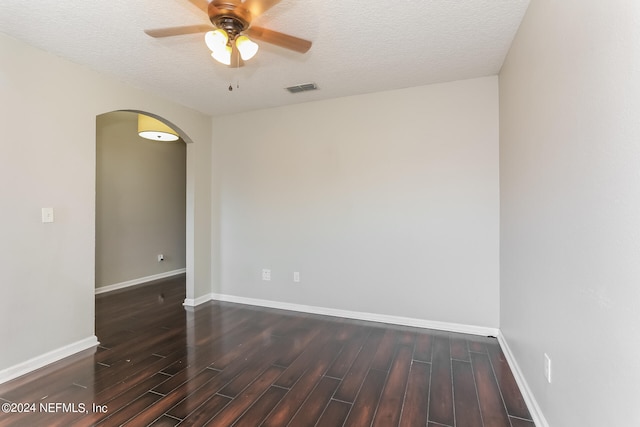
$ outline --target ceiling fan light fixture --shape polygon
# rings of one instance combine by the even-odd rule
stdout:
[[[224,49],[228,42],[228,35],[224,30],[220,29],[215,29],[217,30],[207,32],[205,35],[205,42],[208,48],[213,52],[220,50],[224,50]]]
[[[225,65],[230,65],[231,63],[231,56],[232,50],[231,46],[227,45],[226,44],[223,48],[219,49],[216,50],[211,53],[211,56],[217,61]]]
[[[179,136],[177,132],[162,122],[152,117],[141,114],[138,114],[138,133],[140,137],[155,141],[175,141],[179,139]]]
[[[254,57],[257,52],[259,48],[258,44],[254,42],[245,35],[241,35],[236,38],[235,42],[241,57],[245,61],[250,59]]]
[[[207,14],[211,25],[193,25],[145,30],[146,35],[156,38],[171,37],[186,34],[204,33],[205,42],[215,60],[224,64],[237,68],[242,66],[258,52],[260,46],[253,40],[270,44],[299,53],[305,53],[312,47],[312,42],[294,36],[258,26],[251,25],[253,20],[282,0],[188,0]]]

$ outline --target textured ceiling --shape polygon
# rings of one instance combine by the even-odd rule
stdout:
[[[313,41],[312,49],[304,55],[262,43],[258,54],[241,69],[230,69],[212,60],[200,34],[154,40],[144,33],[144,29],[208,23],[207,15],[186,0],[112,0],[105,1],[69,0],[0,0],[0,31],[34,46],[88,67],[115,76],[120,80],[211,115],[218,115],[330,98],[416,86],[497,74],[530,0],[389,0],[348,1],[326,0],[283,0],[256,20],[254,24]],[[314,81],[319,87],[318,91],[290,94],[285,87]]]

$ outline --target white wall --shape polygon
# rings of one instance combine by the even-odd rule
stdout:
[[[211,124],[207,116],[127,86],[117,81],[35,49],[0,34],[0,126],[3,130],[0,164],[0,281],[0,343],[0,382],[18,372],[26,361],[77,343],[91,343],[94,332],[95,156],[96,115],[120,109],[134,109],[153,112],[169,120],[194,142],[188,146],[188,220],[188,267],[193,273],[189,276],[192,296],[209,293],[211,288],[210,267],[211,200],[210,159]],[[54,207],[55,223],[41,224],[41,207]]]
[[[501,328],[534,395],[551,426],[570,427],[640,425],[640,261],[640,3],[623,0],[602,1],[598,0],[565,1],[533,0],[500,75],[501,263]],[[552,384],[547,384],[543,375],[543,355],[546,351],[552,359]]]
[[[95,277],[97,289],[133,281],[139,283],[159,274],[184,270],[186,266],[185,250],[186,246],[186,144],[180,139],[173,142],[147,140],[137,134],[138,113],[118,111],[97,116],[96,157],[96,272]],[[158,263],[157,254],[163,254],[164,260]]]
[[[497,328],[499,323],[498,254],[498,77],[485,78],[304,104],[214,118],[214,181],[220,192],[220,247],[220,284],[213,292],[227,295],[359,312]],[[261,281],[261,268],[272,269],[272,282]],[[292,283],[292,272],[300,271],[302,283]]]

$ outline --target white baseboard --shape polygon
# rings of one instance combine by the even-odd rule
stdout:
[[[99,294],[121,289],[149,282],[156,280],[162,279],[186,273],[186,268],[175,270],[135,279],[123,282],[105,286],[102,286],[95,289],[95,294]]]
[[[206,302],[214,300],[213,295],[214,294],[207,294],[200,297],[193,299],[186,298],[183,303],[183,306],[190,307],[195,307]]]
[[[485,336],[497,336],[499,331],[497,328],[485,327],[471,325],[434,321],[397,316],[345,310],[305,305],[250,298],[214,293],[205,297],[209,298],[201,302],[205,302],[211,299],[215,300],[293,311],[337,317],[391,324],[462,333]]]
[[[46,353],[0,371],[0,384],[7,382],[25,374],[29,373],[50,364],[85,350],[95,347],[99,344],[97,337],[94,335],[87,338],[57,349]]]
[[[522,372],[519,367],[513,354],[503,334],[500,332],[497,337],[503,352],[525,401],[530,412],[536,427],[550,427],[540,408]]]

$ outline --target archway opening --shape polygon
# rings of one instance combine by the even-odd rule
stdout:
[[[186,180],[187,175],[186,144],[190,139],[166,119],[148,112],[125,110],[105,113],[96,117],[96,221],[95,276],[96,295],[183,274],[188,275],[188,258],[192,252],[188,250],[187,223],[193,209],[189,209]],[[176,142],[153,141],[141,138],[137,132],[138,112],[152,116],[178,131],[180,137]]]

